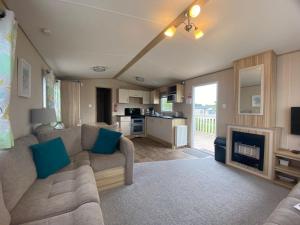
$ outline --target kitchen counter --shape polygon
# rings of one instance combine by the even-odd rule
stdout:
[[[165,116],[160,116],[150,115],[146,115],[146,117],[151,117],[165,119],[172,119],[170,120],[177,119],[188,119],[185,117],[179,117]]]
[[[162,116],[146,116],[146,136],[165,145],[174,149],[176,144],[175,141],[176,141],[175,134],[175,128],[180,125],[186,125],[186,118],[177,118]]]

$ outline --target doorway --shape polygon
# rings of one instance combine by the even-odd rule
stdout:
[[[111,124],[112,122],[112,90],[108,88],[97,88],[96,91],[96,105],[97,113],[96,111],[97,118],[97,122],[104,122],[108,124]]]
[[[209,153],[214,154],[214,141],[216,137],[217,123],[217,91],[218,87],[217,83],[208,84],[199,86],[193,88],[193,104],[192,108],[193,110],[192,131],[193,135],[192,136],[192,147],[198,149],[205,151]]]

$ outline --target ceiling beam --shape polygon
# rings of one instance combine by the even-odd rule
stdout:
[[[137,62],[146,54],[158,44],[166,38],[166,36],[164,34],[165,30],[172,25],[176,27],[176,28],[186,20],[186,13],[189,9],[192,6],[197,3],[198,4],[200,4],[201,8],[209,1],[207,0],[195,0],[185,9],[167,26],[151,41],[138,53],[135,57],[118,72],[113,78],[116,79],[120,77],[123,74],[131,67]]]

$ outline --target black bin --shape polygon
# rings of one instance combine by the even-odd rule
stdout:
[[[214,142],[215,148],[215,160],[220,162],[225,163],[226,161],[226,138],[222,137],[217,137]]]

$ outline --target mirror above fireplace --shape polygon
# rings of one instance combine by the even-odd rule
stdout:
[[[263,87],[264,73],[264,65],[262,64],[256,66],[244,68],[239,70],[239,114],[250,115],[263,115],[263,95],[264,91]]]

